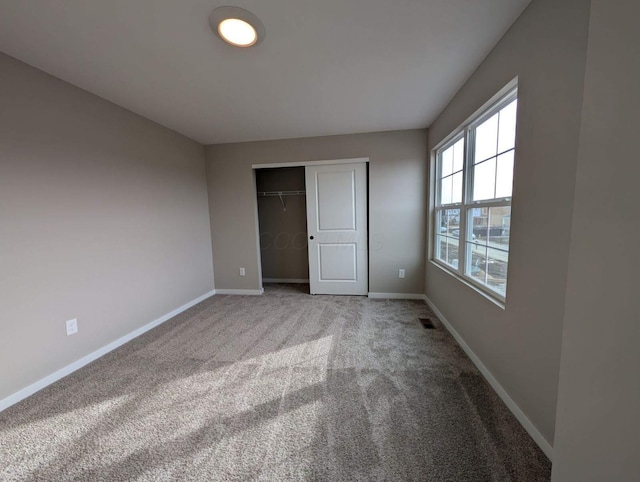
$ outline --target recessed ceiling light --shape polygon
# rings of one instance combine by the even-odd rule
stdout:
[[[230,18],[231,19],[226,19],[219,23],[218,28],[218,32],[223,39],[232,45],[244,47],[250,46],[255,44],[257,40],[257,33],[252,25],[240,19]]]
[[[238,47],[249,47],[257,44],[261,42],[265,35],[265,30],[261,21],[253,13],[238,7],[225,6],[214,9],[209,18],[210,27],[217,36],[230,45]]]

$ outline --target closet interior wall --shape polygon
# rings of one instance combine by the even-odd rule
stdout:
[[[264,282],[308,282],[309,275],[307,237],[307,221],[305,189],[305,167],[300,167],[285,168],[256,169],[256,185],[258,196],[258,214],[260,233],[260,243],[262,274]],[[283,192],[283,197],[273,194],[278,192]]]

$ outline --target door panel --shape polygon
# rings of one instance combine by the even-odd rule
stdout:
[[[319,269],[320,267],[319,279],[324,282],[331,281],[357,281],[357,247],[355,243],[343,244],[323,244],[319,243]]]
[[[318,232],[323,231],[352,230],[356,230],[355,219],[355,171],[343,172],[317,173],[316,183],[318,204],[318,224],[317,228]]]
[[[368,290],[367,216],[366,163],[345,164],[310,166],[306,166],[306,188],[308,217],[310,290],[312,294],[366,295]]]

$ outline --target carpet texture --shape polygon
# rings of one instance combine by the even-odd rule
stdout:
[[[551,465],[436,318],[422,301],[374,300],[361,297],[309,296],[302,285],[267,286],[263,297],[214,296],[0,414],[0,480],[84,481],[107,480],[312,480],[549,481]],[[436,329],[426,330],[419,324],[418,317],[432,318]]]

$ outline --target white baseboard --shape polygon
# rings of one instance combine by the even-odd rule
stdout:
[[[262,283],[279,283],[300,284],[307,284],[309,283],[309,279],[290,279],[270,278],[264,278]]]
[[[216,289],[214,294],[221,295],[262,295],[265,289],[261,288],[257,290],[245,289]]]
[[[540,448],[551,461],[553,460],[553,448],[551,445],[509,395],[507,392],[460,335],[429,298],[425,294],[424,299],[428,305],[462,348],[502,400]]]
[[[417,300],[425,300],[425,294],[418,294],[396,293],[382,293],[368,292],[368,298],[375,299],[394,299]]]
[[[40,390],[70,374],[135,338],[154,328],[215,294],[215,289],[164,315],[157,319],[141,327],[76,361],[39,380],[32,384],[5,398],[0,401],[0,411],[9,407],[30,396]]]

